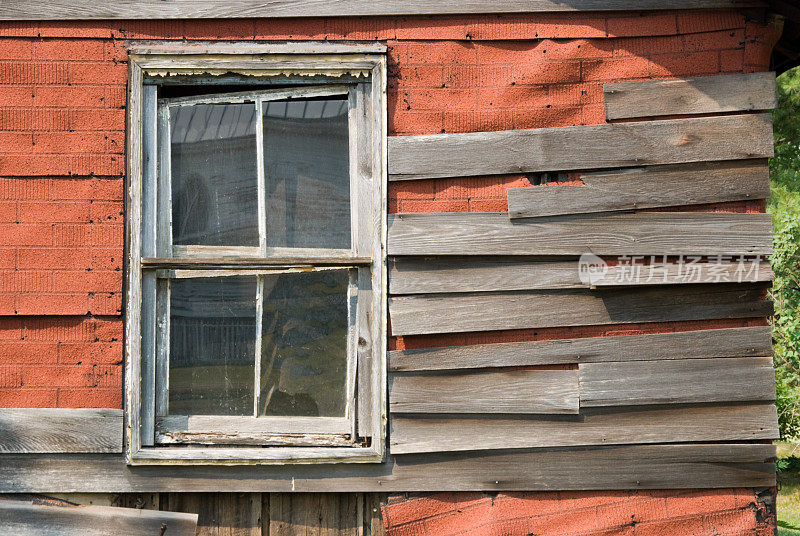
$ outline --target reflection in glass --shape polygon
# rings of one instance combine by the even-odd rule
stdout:
[[[262,331],[261,398],[258,410],[259,415],[282,416],[344,416],[346,400],[348,313],[347,295],[350,272],[344,269],[264,276],[264,301]]]
[[[346,97],[332,97],[317,100],[272,101],[263,103],[263,123],[266,188],[267,243],[271,247],[350,249],[350,212],[348,109]]]
[[[180,245],[241,246],[258,246],[257,168],[255,127],[256,123],[255,104],[240,104],[190,105],[171,107],[170,112],[173,243]]]
[[[254,366],[256,321],[256,276],[237,276],[239,277],[174,279],[170,283],[170,331],[169,380],[169,413],[175,415],[199,414],[204,415],[252,415],[254,400]]]

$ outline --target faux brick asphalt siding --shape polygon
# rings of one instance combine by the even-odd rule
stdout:
[[[775,534],[774,503],[774,490],[743,489],[647,491],[501,493],[494,495],[475,493],[451,493],[393,496],[383,507],[383,519],[389,536],[766,536]]]

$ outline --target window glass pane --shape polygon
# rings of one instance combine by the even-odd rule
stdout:
[[[346,97],[313,100],[272,101],[263,103],[263,119],[266,192],[267,244],[271,247],[350,249],[350,210],[348,109]]]
[[[173,243],[179,245],[258,246],[257,173],[256,139],[255,132],[256,120],[254,104],[219,104],[215,105],[189,105],[172,107],[170,112]]]
[[[256,295],[257,281],[255,276],[240,277],[173,279],[170,285],[169,413],[175,415],[199,414],[212,415],[253,415],[256,324]]]
[[[347,296],[349,277],[348,270],[327,270],[315,272],[270,275],[264,276],[264,300],[262,338],[261,391],[259,415],[282,416],[344,416],[346,399],[348,311]]]

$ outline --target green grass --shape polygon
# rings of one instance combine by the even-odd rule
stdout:
[[[800,536],[800,469],[800,463],[794,463],[792,471],[782,471],[779,475],[781,488],[778,494],[777,503],[777,514],[779,530],[779,536]],[[793,457],[800,458],[800,445],[787,443],[777,443],[779,460],[787,460]]]

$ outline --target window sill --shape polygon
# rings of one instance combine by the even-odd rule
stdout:
[[[381,463],[384,457],[382,452],[370,447],[260,447],[244,448],[218,447],[146,447],[130,454],[126,463],[133,466],[146,465],[274,465],[307,464],[361,463]]]

